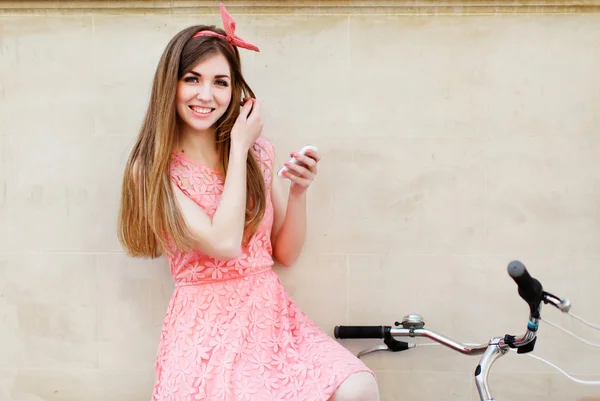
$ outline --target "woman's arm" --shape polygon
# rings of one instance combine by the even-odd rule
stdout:
[[[289,174],[284,173],[284,177],[290,180],[290,186],[286,196],[286,187],[284,181],[277,175],[276,156],[274,160],[271,197],[274,209],[274,220],[271,239],[273,247],[273,255],[277,261],[285,266],[290,266],[296,261],[304,245],[306,234],[306,192],[317,172],[317,164],[321,156],[315,151],[309,151],[306,156],[291,154],[299,161],[297,165],[285,163],[290,170]]]
[[[257,101],[245,103],[231,134],[232,138],[227,176],[218,207],[212,219],[191,199],[179,188],[174,184],[172,184],[177,204],[189,229],[194,237],[196,247],[201,251],[217,259],[231,259],[239,256],[241,252],[244,229],[247,192],[246,188],[247,162],[248,152],[250,147],[260,135],[263,126],[260,105]],[[252,115],[247,116],[252,108]]]
[[[191,199],[176,185],[172,183],[173,189],[178,206],[188,227],[194,238],[194,246],[201,251],[217,259],[231,259],[240,255],[244,227],[246,196],[246,165],[247,151],[232,148],[227,177],[219,205],[212,219],[205,213],[203,209]]]

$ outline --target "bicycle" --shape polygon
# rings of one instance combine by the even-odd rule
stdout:
[[[570,312],[571,304],[569,300],[560,298],[548,292],[544,291],[541,283],[530,275],[525,266],[519,261],[513,261],[507,266],[508,273],[518,285],[518,293],[528,305],[530,310],[526,333],[521,336],[507,334],[501,337],[494,337],[487,343],[470,346],[453,340],[439,333],[424,328],[425,323],[422,317],[416,314],[411,314],[404,317],[402,322],[395,322],[395,328],[388,326],[334,326],[334,337],[338,339],[383,339],[384,344],[378,345],[364,350],[358,353],[358,357],[377,351],[385,351],[400,352],[414,347],[417,345],[397,340],[394,337],[426,337],[450,348],[467,355],[482,355],[474,373],[476,385],[481,401],[495,401],[491,394],[488,383],[488,379],[491,368],[495,361],[514,348],[518,354],[528,353],[534,350],[541,316],[542,303],[551,305],[565,313]]]

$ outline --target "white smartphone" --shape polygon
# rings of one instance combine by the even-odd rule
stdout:
[[[306,145],[298,152],[296,152],[302,155],[305,155],[307,151],[312,150],[316,152],[317,151],[318,151],[317,147],[312,145]],[[282,172],[289,170],[285,165],[279,170],[277,175],[280,177],[284,177]],[[294,157],[290,158],[289,163],[297,164],[298,162]]]

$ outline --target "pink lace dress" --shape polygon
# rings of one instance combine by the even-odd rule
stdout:
[[[272,269],[273,263],[270,235],[273,222],[273,206],[269,195],[265,216],[258,230],[240,256],[232,260],[217,260],[198,251],[187,253],[176,251],[169,261],[176,286],[165,318],[156,363],[156,381],[153,394],[153,401],[215,400],[258,401],[268,400],[327,401],[348,375],[363,371],[372,373],[363,363],[323,331],[297,307]],[[171,165],[171,177],[179,188],[199,205],[212,217],[217,208],[224,183],[220,174],[197,163],[180,153],[175,153]],[[273,161],[273,145],[263,137],[256,142],[253,150],[261,163],[267,190],[270,195]]]

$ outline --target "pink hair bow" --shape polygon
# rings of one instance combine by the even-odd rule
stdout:
[[[223,39],[227,41],[233,46],[247,49],[259,52],[259,48],[253,44],[244,40],[239,37],[235,35],[235,29],[236,25],[235,22],[222,3],[221,2],[220,7],[221,15],[226,36],[217,33],[212,31],[201,31],[195,34],[193,38],[201,36],[210,36],[217,37]]]

